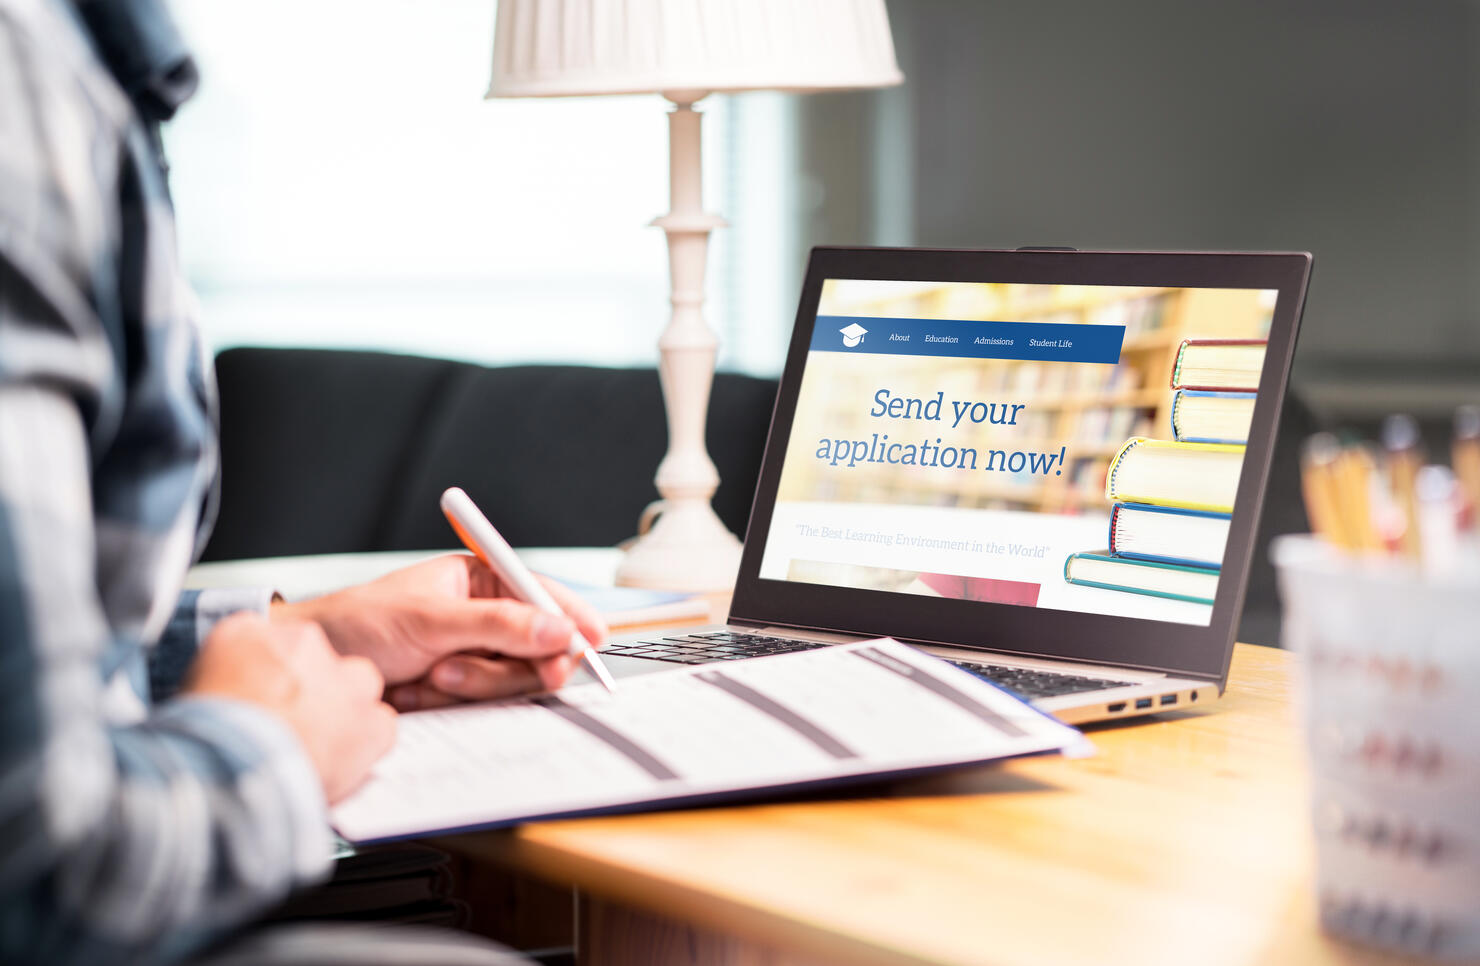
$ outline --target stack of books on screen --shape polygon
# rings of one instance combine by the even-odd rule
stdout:
[[[1186,340],[1181,345],[1174,364],[1171,384],[1174,391],[1171,419],[1175,439],[1179,441],[1246,445],[1267,344],[1262,340]]]
[[[1266,348],[1263,340],[1187,340],[1181,344],[1173,370],[1172,441],[1136,437],[1129,439],[1110,462],[1104,491],[1112,506],[1107,549],[1072,554],[1065,560],[1065,578],[1068,583],[1211,605],[1214,600]]]

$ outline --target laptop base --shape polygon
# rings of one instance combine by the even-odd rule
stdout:
[[[930,645],[920,648],[1022,697],[1035,707],[1070,725],[1154,713],[1211,703],[1220,696],[1216,683],[1166,675],[1052,660],[1001,655],[964,648]],[[759,628],[736,625],[712,625],[704,627],[618,637],[599,649],[605,666],[618,678],[659,672],[676,666],[727,662],[863,639],[856,636],[832,634],[806,635],[789,629]]]

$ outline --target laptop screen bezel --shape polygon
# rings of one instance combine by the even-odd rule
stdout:
[[[1154,670],[1224,682],[1249,575],[1251,556],[1311,266],[1309,253],[1189,253],[842,248],[813,248],[759,476],[730,612],[732,622],[895,638],[916,643],[940,643],[1000,653]],[[1274,290],[1278,292],[1257,399],[1211,620],[1206,626],[1043,608],[978,602],[779,580],[762,580],[759,576],[823,285],[826,279],[850,279]]]

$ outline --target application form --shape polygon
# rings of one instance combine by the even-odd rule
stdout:
[[[403,714],[396,743],[362,788],[332,811],[336,831],[353,842],[367,842],[456,829],[505,825],[531,819],[969,763],[1081,746],[1083,736],[985,681],[894,640],[880,639],[769,657],[688,667],[624,679],[615,694],[590,684],[516,700]]]

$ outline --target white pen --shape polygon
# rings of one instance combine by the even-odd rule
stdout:
[[[564,616],[564,611],[518,557],[507,542],[461,488],[452,486],[444,492],[440,500],[440,506],[452,527],[466,547],[496,574],[518,598],[547,613]],[[570,656],[584,659],[592,673],[609,692],[615,690],[615,682],[598,657],[595,650],[577,630],[572,635],[568,650]]]

